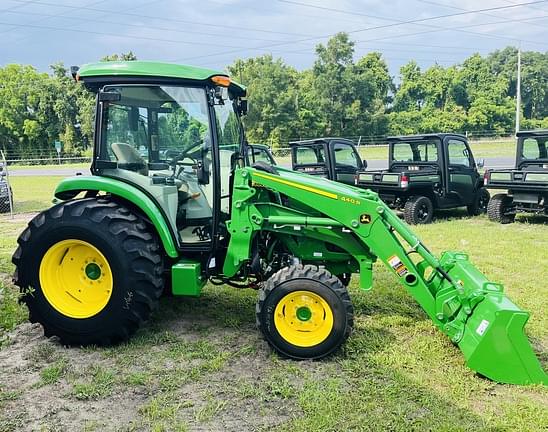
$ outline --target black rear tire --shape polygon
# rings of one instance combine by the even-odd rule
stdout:
[[[340,280],[343,285],[343,286],[348,287],[349,283],[350,284],[352,277],[352,273],[343,273],[338,275],[337,276],[339,280]]]
[[[488,217],[491,221],[498,222],[502,224],[506,224],[514,222],[515,218],[515,214],[507,214],[508,210],[512,207],[512,198],[505,194],[497,194],[492,197],[489,201],[487,211]]]
[[[327,270],[310,265],[295,265],[280,270],[267,280],[264,288],[260,290],[256,310],[257,326],[273,349],[284,356],[295,359],[316,359],[324,357],[332,353],[340,347],[351,333],[353,322],[353,307],[347,290],[336,276],[331,275]],[[310,322],[306,319],[296,320],[300,308],[291,311],[293,304],[289,298],[302,292],[307,302],[324,304],[323,315],[318,308],[309,316]],[[311,336],[310,343],[296,343],[290,339],[301,335]],[[295,326],[288,331],[287,327],[284,329],[281,323],[285,319],[288,323],[295,318]],[[299,306],[297,298],[295,308]],[[328,319],[328,315],[332,315],[332,320]],[[302,323],[302,328],[297,327]]]
[[[59,204],[37,215],[19,237],[19,246],[11,259],[16,267],[14,281],[21,289],[23,302],[28,306],[30,321],[42,324],[46,337],[58,336],[64,345],[108,345],[128,339],[149,316],[157,304],[163,288],[162,270],[163,264],[159,241],[156,234],[141,217],[117,202],[103,198],[90,198],[70,201]],[[55,306],[46,296],[42,287],[41,271],[48,275],[62,272],[72,263],[63,264],[64,255],[57,267],[46,265],[41,268],[41,263],[47,263],[47,255],[53,247],[68,241],[80,241],[92,246],[104,256],[112,277],[112,290],[105,305],[91,316],[76,317]],[[77,276],[64,279],[69,287],[79,290],[86,288],[81,281],[84,276],[72,271]],[[58,284],[49,282],[49,294],[59,292]],[[64,252],[68,257],[70,247]],[[54,282],[60,280],[52,278]]]
[[[404,218],[407,223],[411,225],[422,224],[427,224],[431,222],[433,218],[434,211],[432,202],[429,197],[423,196],[413,196],[409,197],[405,204],[403,214],[404,212]]]
[[[486,214],[488,205],[490,199],[490,195],[487,189],[482,186],[477,192],[475,197],[473,203],[467,206],[467,211],[470,216],[477,216],[481,214]]]

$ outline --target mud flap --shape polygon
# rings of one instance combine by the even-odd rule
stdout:
[[[474,309],[466,322],[463,336],[458,345],[464,354],[468,366],[482,375],[496,382],[514,384],[541,384],[548,385],[548,376],[543,370],[524,332],[524,327],[528,320],[529,313],[521,310],[500,291],[490,291]]]

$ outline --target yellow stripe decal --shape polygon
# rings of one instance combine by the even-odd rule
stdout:
[[[338,199],[338,196],[336,194],[318,189],[308,186],[296,183],[289,181],[276,177],[274,177],[257,172],[253,172],[253,177],[259,177],[276,182],[297,188],[311,192],[334,199]]]

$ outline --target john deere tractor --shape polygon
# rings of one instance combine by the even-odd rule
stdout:
[[[20,287],[32,321],[41,323],[46,336],[57,336],[65,345],[111,344],[128,339],[149,316],[166,286],[179,296],[198,296],[206,282],[259,289],[256,309],[257,325],[273,349],[293,359],[319,359],[336,351],[352,332],[353,306],[346,285],[352,273],[359,273],[359,288],[369,290],[373,287],[372,270],[374,261],[381,260],[433,321],[462,351],[470,368],[495,381],[520,384],[548,382],[523,330],[529,316],[506,297],[500,284],[488,280],[461,252],[444,252],[438,259],[373,192],[251,160],[240,118],[247,110],[246,89],[220,72],[187,66],[138,61],[89,64],[74,72],[76,79],[97,95],[94,148],[91,175],[64,179],[56,188],[57,204],[36,216],[18,239],[19,246],[12,259],[16,266],[15,281]]]

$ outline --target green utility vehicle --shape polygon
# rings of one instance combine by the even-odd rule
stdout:
[[[389,137],[389,164],[387,170],[362,172],[358,176],[357,185],[378,192],[382,200],[391,207],[403,211],[405,221],[410,224],[423,224],[432,222],[435,209],[448,209],[466,206],[470,216],[485,213],[489,199],[489,193],[483,186],[482,178],[477,169],[483,167],[483,159],[476,163],[465,136],[456,134],[439,133],[423,135]]]
[[[490,170],[485,173],[484,178],[485,187],[492,189],[501,189],[507,191],[493,196],[489,202],[487,211],[489,219],[505,224],[513,222],[517,213],[530,213],[544,215],[548,215],[548,130],[517,132],[517,148],[515,168],[503,170]]]
[[[318,138],[318,139],[290,142],[292,165],[292,170],[323,177],[332,180],[352,185],[355,184],[357,172],[367,169],[367,163],[361,159],[352,141],[340,138]]]
[[[374,192],[260,163],[246,165],[247,146],[240,118],[246,111],[245,88],[222,73],[206,69],[160,63],[135,61],[97,63],[81,67],[76,78],[97,95],[94,151],[90,175],[63,179],[54,192],[60,203],[37,215],[21,234],[13,258],[16,268],[14,279],[29,310],[30,321],[41,323],[46,336],[57,336],[64,345],[112,344],[129,338],[154,310],[168,280],[174,295],[198,296],[206,282],[259,289],[256,310],[258,327],[272,347],[281,354],[296,359],[317,359],[334,352],[351,334],[354,313],[348,290],[337,276],[359,272],[359,287],[365,291],[373,287],[373,262],[381,260],[443,333],[461,349],[469,367],[492,380],[515,384],[548,383],[547,378],[523,331],[529,316],[507,298],[501,285],[490,281],[460,252],[445,252],[437,259]]]

